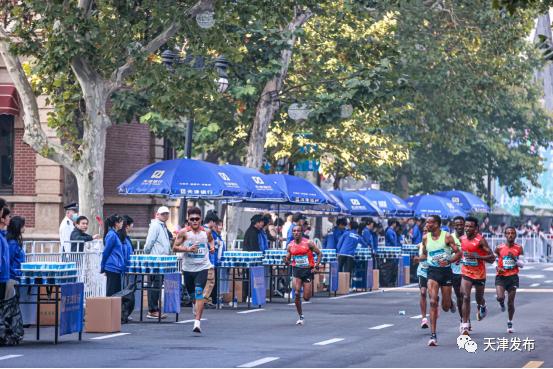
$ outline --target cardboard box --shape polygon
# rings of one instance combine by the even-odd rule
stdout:
[[[348,294],[349,293],[350,285],[350,273],[348,272],[339,272],[339,281],[337,294],[342,295]]]
[[[379,288],[379,271],[378,269],[374,269],[373,272],[373,285],[372,290],[378,290]]]
[[[85,328],[85,332],[94,333],[108,333],[119,332],[121,329],[121,297],[97,297],[93,298],[87,298],[86,303]]]
[[[410,284],[410,268],[409,266],[405,266],[404,269],[404,283],[406,284]]]
[[[55,298],[55,293],[51,291],[49,295],[46,287],[40,287],[39,292],[41,295],[41,304],[40,308],[39,321],[41,326],[55,326],[55,304],[45,304],[45,299],[50,299],[52,303]],[[59,299],[57,303],[58,307],[58,323],[61,316],[60,302]],[[33,301],[36,301],[36,297],[32,297]],[[61,298],[61,291],[59,294],[59,298]]]

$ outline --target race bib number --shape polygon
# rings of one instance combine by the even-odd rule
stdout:
[[[507,270],[511,270],[515,268],[516,264],[515,260],[512,258],[508,256],[503,256],[503,269]]]
[[[428,269],[429,266],[427,261],[425,260],[426,261],[421,261],[420,263],[421,269]]]
[[[463,263],[466,267],[467,266],[475,267],[479,265],[478,259],[477,259],[470,255],[470,253],[466,252],[464,252],[463,255]]]
[[[307,255],[295,255],[294,254],[293,259],[295,262],[295,266],[300,267],[308,267],[309,265],[309,263]]]
[[[447,258],[447,254],[444,249],[439,249],[441,250],[435,250],[430,252],[429,254],[430,260],[429,265],[435,266],[439,266],[439,261],[442,260],[446,260]]]
[[[208,252],[208,245],[205,243],[198,243],[200,244],[196,244],[197,248],[196,252],[188,252],[186,255],[190,258],[192,262],[202,262],[204,258],[205,258]],[[193,244],[189,242],[189,247],[193,246]]]

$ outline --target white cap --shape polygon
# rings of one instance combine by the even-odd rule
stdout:
[[[170,213],[170,212],[169,208],[165,206],[161,206],[157,211],[157,214]]]

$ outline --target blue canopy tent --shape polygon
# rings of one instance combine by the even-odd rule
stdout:
[[[422,195],[412,196],[407,199],[407,203],[411,206],[415,213],[415,216],[420,217],[426,217],[432,215],[438,215],[443,218],[452,218],[458,216],[465,216],[464,212],[447,199],[439,196],[426,194],[428,195]]]
[[[199,160],[185,159],[176,159],[174,160],[162,161],[154,163],[138,171],[122,183],[118,188],[119,194],[126,195],[158,195],[176,198],[211,199],[240,199],[249,197],[249,193],[242,177],[236,173],[215,164]]]
[[[287,201],[286,193],[279,187],[275,184],[273,180],[266,175],[256,170],[250,168],[234,165],[223,165],[222,168],[232,173],[236,173],[237,176],[242,178],[249,193],[248,198],[244,201],[255,202],[261,201],[276,202],[283,202]]]
[[[462,211],[468,214],[471,213],[489,213],[490,211],[488,206],[481,198],[474,195],[468,192],[462,191],[452,190],[448,191],[436,192],[435,195],[443,197],[449,199],[452,203],[461,208]]]
[[[391,193],[385,191],[377,190],[366,190],[362,191],[356,191],[369,200],[373,205],[381,210],[386,217],[409,217],[413,216],[414,212],[408,205],[406,202],[399,197]]]
[[[359,193],[355,192],[341,191],[334,190],[329,192],[332,197],[336,200],[344,204],[346,208],[352,216],[382,216],[383,214],[381,210],[375,206],[365,197]]]

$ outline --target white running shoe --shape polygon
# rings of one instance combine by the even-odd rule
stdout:
[[[196,320],[194,321],[193,332],[197,333],[201,333],[200,320]]]
[[[514,333],[513,325],[512,322],[508,322],[507,324],[508,330],[507,328],[507,333]]]
[[[428,320],[427,318],[423,318],[421,322],[421,327],[422,329],[426,329],[429,328]]]
[[[297,319],[296,325],[300,325],[303,326],[304,324],[304,317],[302,314],[298,320]]]
[[[428,342],[428,346],[438,346],[437,340],[437,336],[434,334],[433,334]]]

